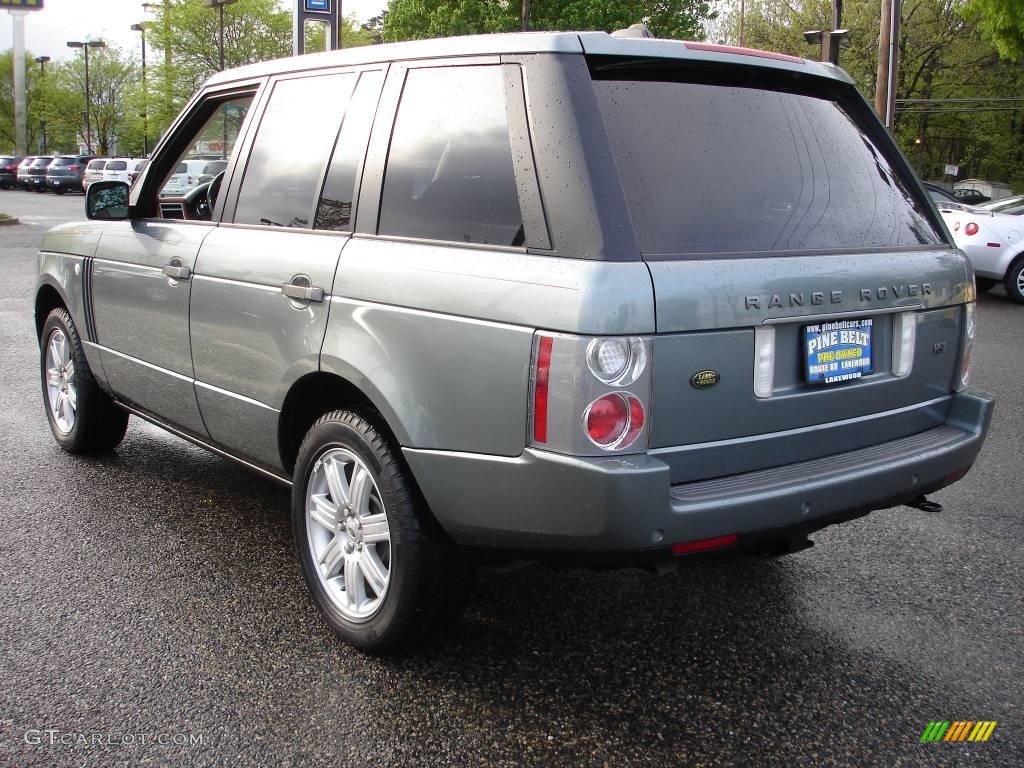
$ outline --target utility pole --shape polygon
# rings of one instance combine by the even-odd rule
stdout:
[[[521,31],[529,31],[530,17],[530,0],[522,0],[521,15]]]
[[[739,31],[738,36],[739,38],[738,43],[739,47],[745,47],[745,0],[740,0]]]
[[[895,119],[895,97],[898,56],[899,27],[901,14],[901,0],[882,0],[880,24],[881,30],[879,45],[878,66],[876,74],[875,108],[879,118],[883,120],[887,128],[893,130]]]

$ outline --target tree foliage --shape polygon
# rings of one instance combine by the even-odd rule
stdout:
[[[645,21],[657,37],[699,39],[703,34],[703,23],[713,16],[710,3],[705,0],[532,0],[530,11],[530,30],[614,30]],[[521,3],[511,0],[390,0],[382,24],[383,40],[392,41],[520,30]]]
[[[1024,57],[1024,0],[969,0],[965,9],[967,18],[978,22],[982,30],[994,43],[1000,54],[1005,58],[1016,61]]]
[[[994,44],[964,17],[961,0],[904,0],[898,61],[897,99],[967,99],[1013,97],[1024,93],[1024,66],[1001,58]],[[945,164],[960,165],[960,177],[974,176],[1009,182],[1024,188],[1024,111],[1006,110],[1006,104],[979,102],[914,103],[902,102],[897,105],[895,136],[921,177],[942,180]],[[832,21],[830,0],[746,0],[745,45],[816,59],[819,51],[802,40],[803,30],[828,29]],[[863,95],[873,102],[880,28],[878,0],[847,0],[843,7],[842,26],[851,30],[851,44],[841,52],[841,65],[851,74]],[[732,41],[736,41],[736,19],[732,19]]]

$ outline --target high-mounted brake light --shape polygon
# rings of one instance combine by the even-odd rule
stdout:
[[[533,437],[536,442],[547,443],[548,411],[548,397],[551,356],[554,338],[545,336],[539,337],[534,377]]]
[[[980,228],[978,224],[972,221],[967,223],[964,229],[964,234],[968,236],[972,236],[978,233]]]

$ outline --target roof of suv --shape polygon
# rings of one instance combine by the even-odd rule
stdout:
[[[253,64],[215,74],[207,83],[213,85],[282,73],[336,66],[414,59],[442,58],[456,56],[547,53],[565,53],[701,60],[789,70],[853,83],[852,79],[841,69],[832,65],[765,51],[664,39],[617,37],[604,32],[528,32],[450,37],[366,46],[275,60]]]

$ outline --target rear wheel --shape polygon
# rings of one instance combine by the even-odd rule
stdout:
[[[90,370],[76,329],[69,314],[61,307],[49,313],[43,328],[40,362],[43,396],[49,425],[56,440],[68,452],[79,454],[99,453],[111,450],[121,442],[127,430],[128,414],[117,406],[99,386]]]
[[[320,418],[307,433],[297,457],[292,496],[293,532],[304,575],[315,602],[334,631],[350,644],[368,653],[383,654],[405,651],[424,635],[459,616],[472,586],[473,568],[466,558],[435,524],[400,457],[372,422],[350,411],[335,411]]]
[[[1008,270],[1004,280],[1004,286],[1009,297],[1016,303],[1024,303],[1024,255],[1018,257]]]
[[[55,188],[54,190],[55,194],[60,195],[66,194],[65,193],[66,189],[60,188]]]
[[[978,293],[986,293],[999,284],[1000,281],[994,279],[981,277],[976,276],[975,280]]]

